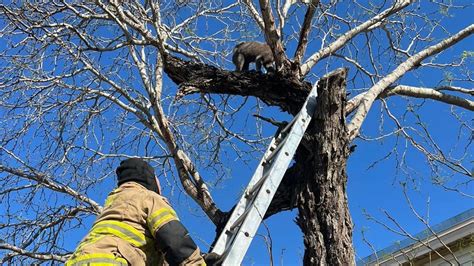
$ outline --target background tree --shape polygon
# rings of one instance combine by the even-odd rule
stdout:
[[[0,222],[2,262],[64,261],[71,250],[64,248],[64,236],[89,225],[102,206],[94,200],[97,194],[112,189],[113,170],[121,158],[140,156],[150,159],[173,189],[181,189],[197,203],[219,230],[225,222],[228,214],[210,194],[227,181],[229,161],[235,158],[250,164],[257,160],[275,128],[268,124],[283,125],[265,117],[269,115],[281,120],[297,113],[314,81],[320,79],[317,111],[293,164],[287,173],[267,216],[294,208],[298,209],[297,223],[304,234],[304,264],[351,264],[355,259],[352,244],[352,223],[347,204],[346,185],[347,180],[346,163],[354,144],[395,138],[408,147],[393,150],[398,169],[407,169],[407,153],[419,153],[426,157],[427,166],[432,170],[433,181],[444,188],[470,197],[472,174],[466,165],[472,158],[472,112],[474,108],[471,71],[472,51],[450,48],[474,33],[474,24],[456,25],[454,32],[443,25],[457,20],[450,15],[473,7],[468,2],[460,3],[397,1],[366,4],[312,1],[306,4],[243,0],[233,3],[213,1],[49,1],[42,3],[27,1],[0,4],[1,29],[0,104],[2,112],[0,138],[1,161],[0,172],[2,210]],[[273,51],[279,74],[239,73],[228,71],[231,48],[241,40],[254,40],[263,35]],[[423,120],[424,105],[434,111],[442,104],[449,105],[460,134],[451,147],[441,147]],[[380,130],[377,137],[363,136],[362,125],[375,105],[380,111]],[[424,76],[433,71],[440,73],[437,81],[423,81]],[[278,113],[267,106],[278,106],[283,113]],[[346,85],[350,94],[346,101]]]

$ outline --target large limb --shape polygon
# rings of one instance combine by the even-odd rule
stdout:
[[[281,41],[281,37],[275,25],[275,21],[272,13],[272,9],[269,0],[260,0],[259,2],[264,23],[265,27],[265,38],[267,42],[271,47],[274,54],[275,62],[278,70],[281,72],[282,69],[290,69],[291,64],[289,60],[286,56],[285,51],[283,45]]]
[[[464,108],[471,111],[474,111],[474,101],[469,100],[464,98],[453,95],[446,93],[440,91],[445,90],[453,90],[459,93],[464,93],[470,95],[474,93],[473,89],[454,88],[446,87],[435,88],[417,87],[405,85],[399,85],[397,86],[388,88],[382,93],[377,97],[378,99],[393,96],[408,96],[416,98],[421,98],[430,99]],[[348,101],[346,108],[346,112],[349,113],[353,112],[361,103],[366,94],[367,93],[361,93]]]
[[[274,106],[279,106],[282,110],[294,115],[298,112],[306,98],[311,88],[311,84],[306,82],[284,77],[277,75],[254,73],[249,72],[243,73],[234,72],[225,70],[204,64],[186,61],[175,57],[169,56],[165,63],[165,71],[172,80],[180,86],[177,96],[179,98],[191,93],[208,93],[225,94],[257,97],[267,104]]]
[[[359,133],[360,128],[375,99],[387,89],[392,84],[407,72],[416,67],[421,63],[421,61],[432,55],[436,54],[446,49],[474,33],[474,24],[472,24],[452,36],[436,44],[429,47],[410,57],[389,74],[379,81],[371,88],[366,92],[361,101],[354,116],[348,125],[349,135],[350,140],[354,139]]]
[[[299,65],[302,59],[307,47],[308,43],[308,37],[311,30],[311,25],[316,9],[316,8],[319,4],[320,0],[312,0],[308,7],[303,24],[301,29],[300,34],[298,45],[295,54],[295,58],[294,60],[297,65]]]
[[[44,187],[49,189],[69,196],[77,200],[85,205],[84,210],[88,212],[96,214],[100,213],[102,207],[96,202],[87,196],[80,193],[69,186],[54,181],[54,179],[50,175],[39,172],[34,168],[30,166],[23,161],[18,157],[9,151],[0,146],[0,150],[4,151],[14,158],[16,158],[19,163],[29,171],[18,168],[15,168],[0,164],[0,172],[9,174],[34,183],[38,187]],[[2,190],[0,195],[8,195],[8,193]]]
[[[262,31],[266,30],[265,29],[265,26],[263,20],[259,14],[252,1],[248,0],[243,0],[244,3],[248,8],[250,12],[250,13]]]
[[[0,260],[1,263],[9,261],[12,257],[19,255],[20,255],[43,261],[52,261],[65,262],[67,258],[67,256],[62,254],[46,253],[40,252],[34,252],[28,251],[17,246],[7,243],[6,243],[2,241],[4,240],[0,241],[0,250],[8,250],[11,252],[10,253]]]

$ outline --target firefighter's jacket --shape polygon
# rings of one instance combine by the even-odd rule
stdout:
[[[68,265],[131,265],[135,266],[146,265],[164,265],[168,264],[191,265],[205,265],[198,248],[191,239],[188,233],[180,223],[175,212],[163,197],[134,182],[126,182],[109,194],[103,210],[96,220],[88,235],[82,240],[74,253],[65,264]],[[166,240],[166,244],[160,243],[160,239]],[[170,262],[168,258],[175,259],[174,263]]]

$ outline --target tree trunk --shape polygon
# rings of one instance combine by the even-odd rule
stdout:
[[[319,82],[317,106],[315,113],[304,140],[304,149],[299,149],[295,159],[301,170],[297,190],[297,203],[299,214],[296,221],[304,235],[305,252],[303,261],[305,265],[351,265],[355,264],[352,242],[352,223],[348,208],[346,190],[347,175],[346,170],[346,164],[349,153],[348,135],[345,126],[346,80],[346,69],[341,69],[337,75],[328,75]]]

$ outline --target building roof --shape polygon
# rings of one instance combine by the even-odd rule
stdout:
[[[472,208],[455,216],[431,227],[431,231],[429,228],[413,236],[416,240],[409,238],[399,241],[394,244],[356,262],[358,266],[380,263],[387,259],[398,255],[397,253],[403,254],[402,250],[417,248],[417,246],[425,246],[419,242],[421,241],[426,242],[431,242],[430,238],[436,240],[432,231],[439,237],[449,234],[453,235],[448,239],[452,240],[454,235],[454,239],[459,239],[474,232],[474,208]],[[463,232],[459,231],[463,228]],[[439,243],[437,244],[441,245],[443,244]],[[442,240],[447,244],[446,241]]]

